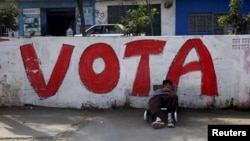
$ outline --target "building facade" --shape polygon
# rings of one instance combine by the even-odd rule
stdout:
[[[20,0],[18,4],[19,9],[21,12],[18,18],[19,27],[20,31],[19,32],[19,36],[27,36],[31,35],[38,36],[66,36],[66,31],[69,26],[72,26],[75,34],[80,33],[80,28],[79,24],[80,20],[76,0]],[[84,0],[83,6],[84,8],[85,20],[86,26],[94,25],[94,1],[90,0]]]
[[[20,0],[18,4],[19,9],[21,12],[18,18],[19,28],[19,36],[30,36],[28,35],[37,36],[64,36],[65,32],[70,24],[74,28],[74,34],[80,34],[80,20],[76,0]],[[119,23],[120,18],[126,14],[126,10],[136,8],[140,2],[140,0],[84,0],[83,6],[84,10],[86,28],[90,26],[95,24],[110,23]],[[172,0],[170,0],[172,5],[168,7],[165,6],[166,1],[158,0],[153,1],[149,1],[151,6],[157,8],[159,14],[157,14],[156,19],[154,23],[154,29],[155,35],[174,35],[175,33],[174,29],[175,19],[175,7]]]
[[[228,12],[229,10],[229,6],[230,0],[175,0],[176,4],[176,16],[175,31],[175,35],[208,35],[227,34],[228,29],[226,27],[222,27],[218,26],[217,22],[218,16],[222,15]],[[250,11],[250,1],[248,0],[243,0],[243,4],[241,10],[241,14],[248,14]]]
[[[155,33],[151,33],[146,31],[146,35],[164,36],[169,35],[175,35],[175,4],[174,0],[148,0],[150,7],[155,8],[156,8],[158,13],[154,16],[153,31]],[[96,11],[95,23],[118,23],[122,16],[124,16],[127,10],[135,8],[140,4],[141,0],[116,0],[110,1],[98,0],[100,1],[96,1],[95,5]]]
[[[229,4],[230,0],[188,0],[148,0],[151,7],[156,8],[159,13],[154,17],[153,32],[145,35],[163,36],[174,35],[204,35],[227,34],[225,27],[218,26],[217,22],[218,16],[225,14],[229,11]],[[18,18],[19,28],[18,36],[27,36],[31,35],[38,36],[65,36],[65,32],[69,25],[73,26],[74,34],[80,34],[80,20],[76,0],[20,0],[18,4],[19,9],[21,12]],[[121,19],[125,14],[128,9],[137,8],[141,0],[84,0],[83,6],[84,10],[86,28],[94,24],[119,23]],[[241,10],[242,14],[247,14],[250,10],[250,1],[244,0],[243,6]]]

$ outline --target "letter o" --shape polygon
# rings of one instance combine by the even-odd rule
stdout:
[[[120,72],[119,61],[114,51],[110,45],[103,43],[97,43],[90,46],[85,50],[81,56],[79,64],[79,72],[80,78],[82,82],[86,87],[88,89],[96,93],[101,94],[109,92],[116,87],[117,84],[120,76]],[[98,58],[102,58],[105,64],[105,68],[104,69],[101,73],[97,74],[93,69],[93,65],[94,61]]]

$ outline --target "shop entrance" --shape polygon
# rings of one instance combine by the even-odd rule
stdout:
[[[73,8],[50,8],[52,9],[47,9],[47,35],[56,36],[65,36],[67,28],[71,25],[72,28],[75,32],[74,28],[75,22],[75,9]]]

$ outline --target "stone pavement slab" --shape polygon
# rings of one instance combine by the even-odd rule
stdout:
[[[195,109],[180,109],[178,113],[178,121],[175,128],[152,129],[151,124],[143,120],[143,115],[144,109],[74,109],[35,107],[15,107],[13,108],[0,108],[0,141],[77,141],[151,141],[155,140],[160,141],[207,141],[207,126],[210,124],[223,124],[227,125],[236,124],[244,124],[242,125],[250,124],[250,110],[217,110]]]
[[[35,139],[33,138],[40,139],[53,139],[62,134],[66,132],[72,132],[76,130],[78,125],[85,121],[84,118],[84,111],[81,111],[73,109],[46,108],[36,107],[24,108],[0,108],[0,140],[13,139]]]

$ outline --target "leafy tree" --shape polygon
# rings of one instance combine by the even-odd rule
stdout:
[[[147,0],[142,0],[137,9],[129,9],[126,13],[125,17],[122,17],[121,22],[125,27],[126,31],[127,36],[128,35],[133,34],[131,35],[137,36],[143,33],[145,33],[146,28],[150,26],[152,35],[153,33],[153,28],[152,24],[154,19],[153,18],[155,14],[159,14],[158,13],[156,8],[149,8],[149,1]]]
[[[230,0],[230,1],[229,5],[230,9],[227,14],[219,17],[217,23],[218,21],[219,26],[223,26],[230,25],[232,26],[233,30],[228,33],[230,34],[246,34],[249,29],[248,29],[250,26],[250,13],[246,15],[241,14],[240,11],[242,7],[243,3],[243,0]]]
[[[18,30],[18,24],[16,20],[16,18],[19,14],[19,12],[16,4],[11,2],[4,2],[4,0],[1,0],[0,2],[2,6],[3,3],[3,7],[0,7],[0,26],[3,25],[4,25],[9,29],[14,31]],[[0,28],[0,33],[2,33],[2,28]]]
[[[82,3],[83,5],[84,0],[76,0],[77,2],[77,4],[80,16],[81,25],[80,29],[82,34],[82,36],[86,36],[85,27],[85,21],[83,12],[83,8]]]

